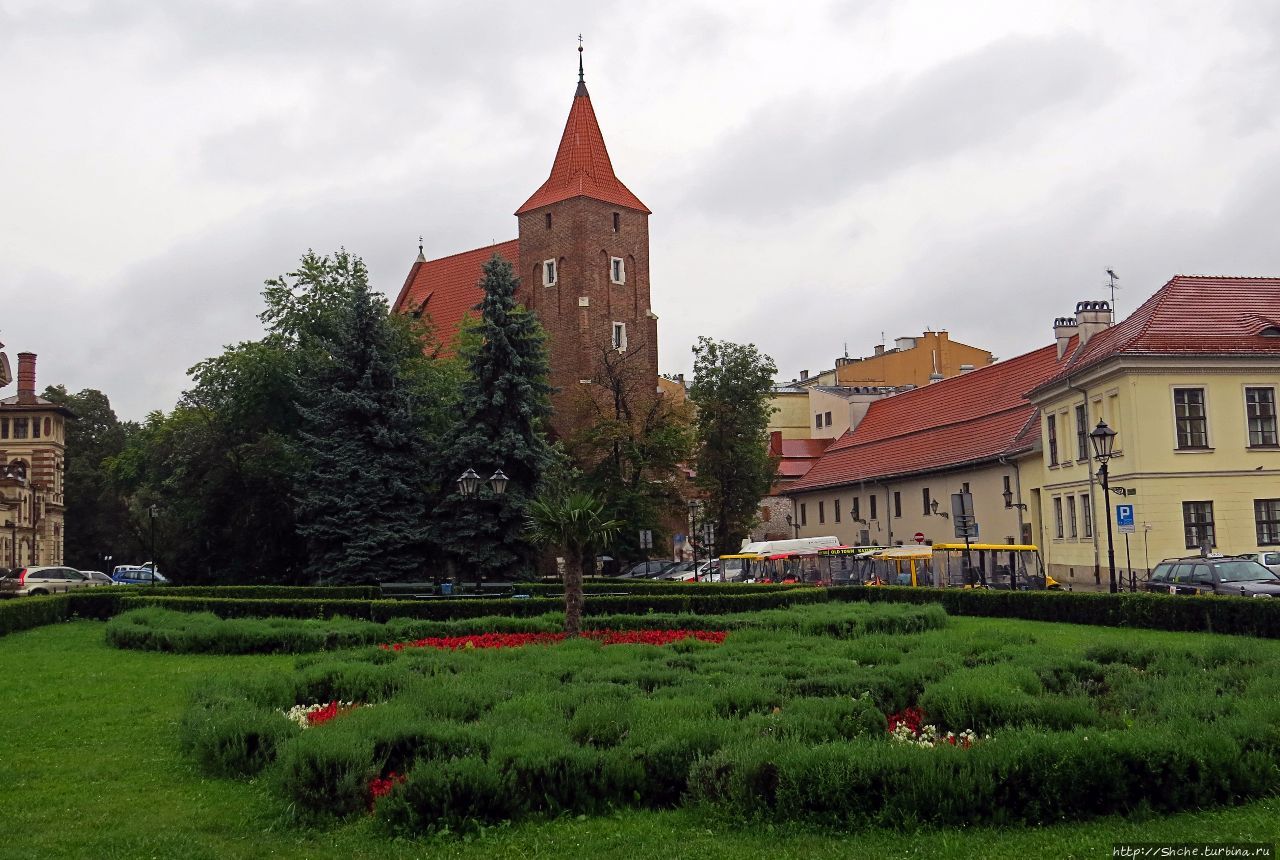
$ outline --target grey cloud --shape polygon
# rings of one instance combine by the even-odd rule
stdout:
[[[1052,110],[1080,104],[1117,85],[1122,69],[1118,58],[1102,44],[1072,34],[1053,37],[1011,37],[935,67],[904,84],[865,91],[841,100],[813,94],[795,95],[760,108],[745,125],[714,145],[698,169],[702,177],[693,184],[694,204],[734,217],[759,218],[802,206],[834,202],[862,184],[883,181],[900,170],[995,144]],[[1052,122],[1068,121],[1062,113],[1054,113]]]

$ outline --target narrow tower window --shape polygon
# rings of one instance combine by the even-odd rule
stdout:
[[[627,347],[626,325],[622,322],[614,322],[612,325],[612,340],[611,338],[612,347],[620,351],[625,351]]]
[[[615,233],[620,231],[620,213],[616,212],[612,212],[612,218],[613,230]]]
[[[547,230],[552,228],[552,214],[548,212],[545,215],[545,221]]]
[[[616,284],[625,284],[625,265],[623,259],[614,257],[610,259],[610,277],[612,282]]]
[[[555,259],[544,261],[543,268],[543,278],[544,286],[551,286],[557,284],[557,270]]]

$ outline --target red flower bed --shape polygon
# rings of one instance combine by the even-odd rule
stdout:
[[[528,645],[549,645],[564,641],[568,637],[563,633],[485,633],[466,636],[442,637],[428,637],[409,642],[380,645],[384,650],[401,651],[407,648],[435,648],[445,650],[522,647]],[[606,645],[623,644],[642,644],[660,646],[688,638],[719,644],[723,642],[726,635],[726,631],[680,630],[648,630],[620,631],[606,630],[583,631],[582,637],[599,641]]]

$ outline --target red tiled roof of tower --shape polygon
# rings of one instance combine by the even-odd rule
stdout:
[[[519,240],[504,242],[433,260],[418,259],[414,264],[392,310],[401,313],[414,313],[420,311],[431,320],[436,337],[447,346],[466,315],[478,305],[483,297],[483,291],[479,285],[483,274],[483,265],[495,254],[511,263],[519,272]]]
[[[1056,344],[995,364],[872,403],[861,424],[835,441],[803,478],[788,487],[788,492],[872,480],[989,460],[1031,449],[1038,438],[1037,408],[1026,399],[1027,392],[1061,370],[1065,360],[1057,359]]]
[[[651,214],[649,209],[615,176],[600,128],[584,83],[580,80],[549,177],[516,212],[517,216],[546,205],[582,196]]]
[[[1280,354],[1280,338],[1263,336],[1261,332],[1268,327],[1280,327],[1280,278],[1254,278],[1178,275],[1173,278],[1123,321],[1094,335],[1084,347],[1071,356],[1058,378],[1081,371],[1117,355]]]

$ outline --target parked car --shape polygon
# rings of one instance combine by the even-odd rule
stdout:
[[[667,581],[685,581],[693,578],[693,572],[696,566],[694,562],[690,561],[682,561],[670,563],[654,578]]]
[[[110,575],[100,571],[88,571],[82,570],[78,572],[87,577],[97,585],[111,585],[115,584]]]
[[[1254,560],[1240,557],[1197,557],[1167,559],[1156,566],[1145,587],[1148,592],[1176,594],[1209,594],[1263,597],[1280,596],[1280,576]]]
[[[669,560],[648,560],[633,565],[620,575],[623,578],[652,578],[658,576],[667,568],[671,567],[673,562]]]
[[[56,566],[30,566],[13,571],[0,580],[0,597],[33,596],[62,593],[75,589],[97,586],[99,584],[75,569]]]
[[[1258,562],[1266,567],[1274,573],[1280,575],[1280,551],[1272,550],[1267,550],[1254,553],[1245,553],[1239,557],[1250,559]]]
[[[115,567],[112,578],[115,584],[126,585],[169,585],[169,580],[157,571],[153,571],[148,567]]]

